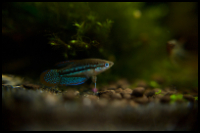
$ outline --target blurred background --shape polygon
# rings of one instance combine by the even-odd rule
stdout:
[[[2,3],[2,74],[8,74],[17,75],[23,77],[28,77],[35,80],[39,80],[39,76],[45,70],[53,68],[56,63],[67,60],[91,58],[98,58],[112,61],[115,63],[112,68],[98,76],[98,83],[105,84],[122,79],[126,79],[134,86],[135,81],[144,81],[153,87],[175,86],[178,88],[198,88],[198,2],[172,2],[166,3],[158,2],[154,3],[144,2],[110,2],[93,3],[81,2],[75,3],[71,2],[59,3],[24,2],[22,3]]]

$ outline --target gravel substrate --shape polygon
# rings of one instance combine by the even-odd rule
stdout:
[[[2,85],[2,112],[3,120],[2,118],[3,130],[147,130],[197,130],[198,126],[197,122],[198,108],[198,98],[197,100],[198,93],[184,94],[175,90],[166,89],[162,90],[157,88],[151,89],[146,89],[145,87],[125,88],[114,87],[105,89],[106,88],[94,95],[87,93],[81,93],[77,90],[69,89],[65,91],[61,91],[56,88],[42,88],[38,85],[30,84],[25,84],[20,86]]]

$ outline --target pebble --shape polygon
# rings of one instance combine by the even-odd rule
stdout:
[[[154,95],[153,97],[155,101],[155,102],[159,102],[162,97],[164,97],[164,95],[162,94],[156,94],[158,95]]]
[[[52,106],[56,105],[58,101],[58,99],[55,95],[51,94],[47,94],[46,96],[45,94],[45,101],[47,105]]]
[[[127,105],[127,101],[124,99],[120,100],[113,100],[110,104],[111,107],[123,107]]]
[[[120,93],[114,93],[113,95],[112,93],[112,98],[117,99],[122,99],[122,97]]]
[[[160,103],[169,103],[170,101],[170,96],[167,95],[160,98]]]
[[[131,94],[123,93],[121,94],[123,98],[127,99],[131,99]]]
[[[134,101],[132,99],[129,103],[130,106],[133,107],[137,107],[138,105],[139,104]]]
[[[23,84],[22,86],[27,89],[38,89],[42,87],[40,85],[30,84]]]
[[[149,90],[144,93],[147,97],[151,97],[155,95],[155,91],[153,90]]]
[[[86,97],[90,99],[92,101],[97,101],[99,98],[97,96],[93,95],[87,95]]]
[[[114,91],[117,93],[122,93],[123,89],[122,91],[122,88],[119,88]]]
[[[134,91],[132,89],[128,88],[127,88],[123,90],[122,93],[130,94]]]
[[[115,92],[114,90],[106,90],[108,91],[99,92],[98,94],[100,98],[111,98],[112,95],[116,93]]]
[[[108,100],[106,98],[102,98],[98,100],[96,104],[99,106],[97,107],[104,107],[108,105]]]
[[[148,99],[144,94],[142,97],[133,97],[133,100],[138,103],[143,104],[148,103],[149,100]]]
[[[195,102],[195,98],[193,96],[189,95],[183,95],[183,98],[191,102]]]
[[[145,89],[144,87],[138,87],[134,89],[132,93],[132,96],[138,97],[142,97],[144,93]]]
[[[63,92],[63,99],[66,100],[74,100],[75,98],[79,93],[78,91],[70,90]]]

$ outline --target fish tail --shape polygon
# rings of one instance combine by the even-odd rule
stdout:
[[[57,69],[49,69],[51,70],[47,70],[43,72],[40,76],[40,79],[41,83],[42,83],[47,86],[55,86],[59,84],[60,82],[60,77],[58,71],[57,73]]]

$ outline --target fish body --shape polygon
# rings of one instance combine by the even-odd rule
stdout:
[[[94,81],[96,86],[96,75],[108,69],[113,66],[114,63],[110,61],[99,59],[82,59],[84,60],[80,60],[66,61],[62,62],[56,65],[61,68],[57,69],[53,69],[47,70],[42,73],[40,77],[40,81],[45,85],[48,86],[67,85],[76,85],[84,83],[87,80],[91,77],[93,77],[93,83]]]

